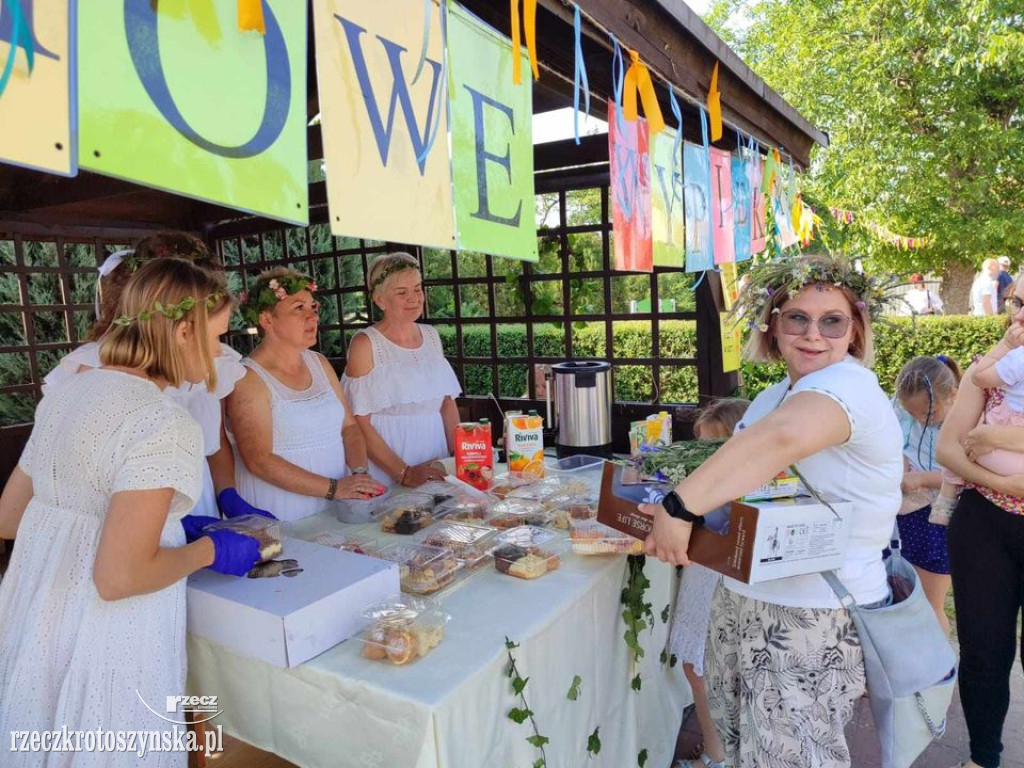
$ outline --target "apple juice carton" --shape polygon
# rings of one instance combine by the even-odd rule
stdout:
[[[505,437],[509,472],[532,477],[545,477],[544,463],[543,418],[533,410],[527,415],[513,415],[508,418]]]
[[[469,422],[457,424],[455,435],[456,477],[480,490],[488,490],[493,482],[493,454],[490,422],[485,419],[480,422]]]

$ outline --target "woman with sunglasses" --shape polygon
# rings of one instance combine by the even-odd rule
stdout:
[[[680,483],[662,504],[643,505],[655,522],[645,550],[672,564],[688,565],[689,534],[708,512],[750,492],[794,464],[817,492],[851,501],[850,536],[840,579],[860,604],[875,604],[890,599],[881,550],[887,547],[901,501],[902,432],[888,399],[869,367],[873,357],[871,321],[888,297],[882,285],[840,258],[821,256],[781,258],[755,267],[741,300],[751,331],[746,356],[757,362],[784,361],[788,376],[756,397],[730,439],[712,458]],[[821,576],[813,573],[749,585],[725,577],[714,595],[705,666],[710,707],[727,755],[723,764],[701,758],[706,767],[756,768],[776,764],[829,768],[851,765],[844,729],[866,685],[863,654],[852,620]]]
[[[1017,279],[1015,290],[1006,303],[1011,322],[1003,339],[966,372],[940,433],[937,452],[939,462],[967,482],[949,522],[948,547],[960,647],[959,690],[969,735],[970,759],[960,765],[969,768],[996,768],[1000,765],[1002,734],[1010,699],[1009,680],[1018,646],[1024,649],[1016,631],[1024,608],[1024,429],[1024,386],[1024,281]]]

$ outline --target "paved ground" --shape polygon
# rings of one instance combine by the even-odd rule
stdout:
[[[955,694],[949,713],[947,731],[945,735],[930,746],[914,764],[914,768],[951,768],[968,757],[968,739],[958,694]],[[1003,731],[1004,750],[1001,768],[1024,768],[1024,675],[1018,658],[1011,680],[1011,706]],[[877,768],[881,765],[877,740],[869,707],[866,698],[861,701],[853,721],[846,731],[851,749],[853,768]]]

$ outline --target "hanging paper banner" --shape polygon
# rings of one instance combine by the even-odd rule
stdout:
[[[750,229],[751,235],[751,253],[755,255],[763,252],[766,247],[766,197],[762,190],[761,182],[764,169],[764,160],[755,156],[749,164],[750,176],[750,184],[752,199],[752,216]]]
[[[732,162],[731,153],[725,150],[710,148],[712,195],[712,231],[714,254],[714,261],[716,265],[735,261],[734,236],[734,216],[732,196]]]
[[[682,267],[684,263],[684,224],[682,158],[677,142],[675,129],[667,128],[661,132],[650,137],[650,162],[652,174],[652,224],[653,264],[657,266]]]
[[[151,0],[91,0],[79,4],[80,151],[82,168],[296,224],[308,223],[306,127],[306,5],[288,0],[264,0],[266,35],[237,30],[237,4],[219,1],[203,19],[157,12]],[[221,35],[213,45],[208,38],[212,12]]]
[[[452,63],[451,82],[455,98],[451,99],[452,165],[458,244],[460,249],[533,261],[538,261],[533,175],[532,116],[532,81],[528,78],[517,87],[511,79],[513,53],[508,40],[464,11],[457,5],[452,5],[448,28],[448,40]]]
[[[730,262],[721,265],[720,275],[723,293],[723,302],[726,310],[731,310],[737,301],[740,291],[737,275],[737,267],[735,262]]]
[[[331,227],[333,234],[446,248],[456,247],[448,142],[447,77],[442,15],[444,9],[420,0],[378,0],[372,3],[347,0],[317,0],[313,3],[326,181]],[[425,63],[416,81],[417,55],[423,45],[425,5],[429,12],[426,27],[429,32]]]
[[[64,176],[77,175],[77,153],[75,103],[77,80],[75,73],[76,19],[72,0],[8,0],[0,3],[0,161]]]
[[[772,184],[771,201],[774,221],[780,249],[784,249],[796,244],[798,239],[793,227],[791,209],[789,199],[789,184],[784,176],[785,166],[779,165]]]
[[[701,146],[685,141],[683,150],[686,272],[702,271],[714,268],[709,224],[711,196],[710,165],[707,152]]]
[[[723,372],[738,371],[741,366],[742,338],[742,328],[740,323],[727,312],[720,312],[720,327],[722,346]]]
[[[635,121],[616,120],[614,101],[609,101],[608,109],[610,174],[610,194],[612,202],[614,245],[614,262],[616,270],[653,272],[652,210],[647,122],[641,118]]]
[[[751,167],[753,163],[749,158],[743,155],[741,149],[741,154],[732,156],[732,183],[735,261],[739,262],[751,259],[751,222],[753,217]]]

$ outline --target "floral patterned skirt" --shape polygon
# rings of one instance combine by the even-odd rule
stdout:
[[[795,608],[762,602],[734,593],[721,584],[714,595],[705,664],[705,675],[711,712],[726,749],[726,765],[732,768],[838,768],[852,765],[843,729],[852,718],[855,703],[865,690],[865,675],[862,651],[853,621],[845,610]]]

